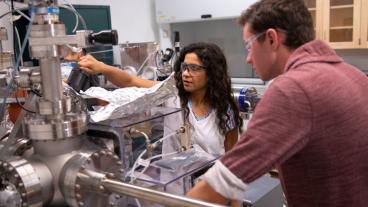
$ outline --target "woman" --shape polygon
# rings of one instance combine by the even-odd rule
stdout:
[[[239,115],[239,111],[232,95],[230,78],[227,71],[227,66],[226,59],[222,51],[217,45],[209,43],[194,43],[183,48],[174,66],[175,76],[179,99],[174,100],[171,104],[173,106],[177,105],[184,109],[183,123],[189,123],[192,127],[192,142],[207,152],[214,154],[221,154],[230,149],[236,143],[239,129],[241,128],[242,121]],[[104,74],[109,81],[120,87],[136,86],[137,87],[150,87],[157,83],[156,81],[145,80],[138,77],[132,76],[118,68],[110,66],[96,60],[92,56],[88,55],[81,58],[79,64],[81,68],[88,72],[93,74],[100,73]]]

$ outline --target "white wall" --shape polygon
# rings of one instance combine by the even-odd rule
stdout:
[[[112,29],[117,29],[119,37],[119,43],[125,43],[126,41],[133,42],[145,42],[158,41],[158,28],[155,22],[154,4],[154,0],[69,0],[69,2],[73,4],[94,5],[109,5],[110,7],[111,13]]]
[[[119,38],[119,43],[125,43],[126,41],[133,42],[143,42],[158,41],[158,29],[157,25],[155,21],[154,4],[154,0],[68,0],[72,4],[95,5],[109,5],[111,12],[112,28],[118,30]],[[0,26],[4,26],[8,29],[8,33],[9,39],[12,39],[12,29],[11,25],[9,21],[10,15],[0,19]],[[8,5],[3,2],[0,2],[0,15],[10,10],[9,9]],[[12,40],[4,41],[3,46],[4,50],[12,50]],[[60,0],[59,3],[64,3],[64,0]]]

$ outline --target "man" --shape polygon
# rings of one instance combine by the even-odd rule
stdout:
[[[315,40],[312,18],[302,0],[261,0],[253,5],[242,14],[239,21],[243,27],[243,38],[248,51],[247,62],[253,65],[258,75],[264,80],[274,80],[259,103],[247,130],[241,137],[235,147],[224,155],[203,177],[203,181],[199,183],[188,193],[190,197],[223,204],[230,200],[242,200],[247,189],[247,185],[273,168],[278,168],[285,195],[289,206],[320,206],[327,207],[366,206],[368,202],[368,162],[365,160],[368,156],[368,79],[361,71],[346,63],[330,48],[323,41]]]

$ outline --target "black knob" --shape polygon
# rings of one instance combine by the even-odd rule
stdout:
[[[93,33],[89,35],[89,42],[92,44],[100,43],[101,44],[108,44],[117,45],[118,43],[118,35],[116,30],[104,30],[97,33]]]

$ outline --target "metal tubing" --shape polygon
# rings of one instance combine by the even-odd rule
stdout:
[[[109,191],[115,193],[123,195],[127,195],[133,197],[150,201],[168,206],[196,207],[223,207],[223,205],[214,204],[185,197],[171,194],[157,191],[137,186],[132,185],[109,179],[103,179],[101,183],[104,188]]]
[[[63,94],[62,86],[62,82],[60,64],[60,60],[57,58],[50,58],[46,59],[40,59],[40,64],[42,80],[42,85],[43,97],[47,100],[51,102],[55,102],[56,103],[62,99],[62,92]]]

